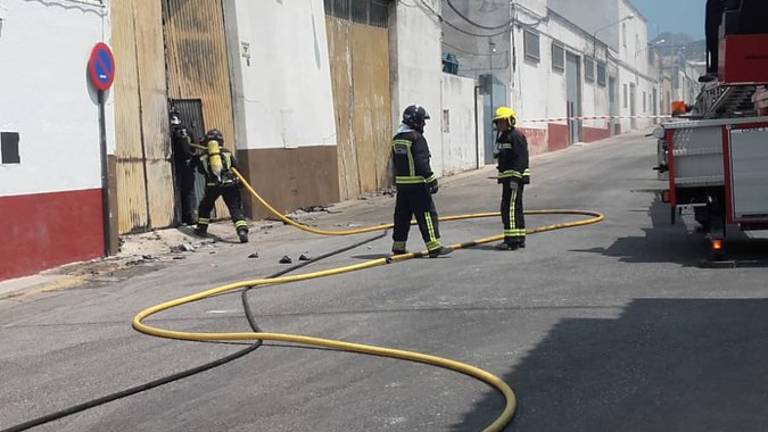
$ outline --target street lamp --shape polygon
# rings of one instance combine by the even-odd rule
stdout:
[[[653,43],[649,43],[643,48],[636,50],[635,54],[635,58],[641,52],[647,50],[647,49],[656,47],[666,42],[664,38]]]
[[[639,53],[640,53],[651,48],[654,48],[660,45],[665,43],[666,41],[664,38],[653,43],[649,43],[644,47],[635,51],[634,60],[634,66],[636,77],[636,82],[638,81],[637,76],[637,72],[638,67],[637,64],[637,60]]]
[[[592,33],[593,46],[594,48],[593,57],[596,57],[597,34],[602,31],[617,25],[623,22],[632,20],[636,17],[633,15],[628,15],[616,21],[604,26],[599,28]]]

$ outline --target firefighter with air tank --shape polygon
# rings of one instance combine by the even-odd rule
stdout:
[[[196,164],[198,171],[205,176],[206,185],[204,196],[199,205],[197,227],[194,232],[200,236],[206,236],[211,214],[216,200],[221,196],[228,208],[238,236],[241,243],[248,242],[249,227],[244,214],[239,179],[231,169],[237,168],[235,157],[229,150],[223,147],[224,139],[223,134],[217,129],[212,129],[206,133],[202,143],[205,150],[197,159]]]

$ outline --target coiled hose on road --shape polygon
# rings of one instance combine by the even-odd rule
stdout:
[[[297,275],[248,280],[225,285],[163,303],[143,310],[134,317],[133,326],[137,331],[154,336],[171,339],[194,341],[276,341],[299,345],[325,348],[378,356],[388,357],[446,368],[475,378],[493,387],[505,397],[506,405],[501,414],[485,428],[485,432],[501,431],[513,418],[516,410],[516,397],[510,386],[494,374],[474,366],[454,360],[416,352],[309,336],[256,331],[250,332],[187,332],[164,329],[146,324],[144,320],[162,311],[240,289],[251,289],[309,280],[358,271],[405,261],[427,255],[425,251],[384,258],[374,259],[361,263],[320,271]],[[308,226],[292,220],[275,209],[261,197],[240,173],[233,169],[249,193],[272,214],[285,223],[307,232],[322,235],[347,236],[391,229],[391,223],[349,230],[324,230]],[[573,215],[588,216],[587,219],[539,227],[527,230],[532,234],[599,223],[605,218],[602,214],[594,211],[570,210],[535,210],[525,212],[529,215]],[[503,240],[503,234],[447,246],[455,250]],[[442,217],[440,221],[453,221],[500,216],[497,212]]]
[[[22,432],[46,424],[128,397],[217,368],[252,353],[263,345],[262,340],[257,340],[245,348],[220,358],[195,367],[164,376],[142,384],[134,386],[70,406],[23,422],[0,430],[0,432]],[[386,237],[386,230],[380,234],[375,236],[315,257],[310,260],[289,267],[267,277],[272,278],[279,277],[333,256],[349,251],[371,242]],[[241,298],[245,316],[251,328],[255,333],[260,331],[252,312],[248,298],[249,289],[244,289],[241,294]]]

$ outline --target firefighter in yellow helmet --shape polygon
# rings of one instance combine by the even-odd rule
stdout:
[[[527,140],[524,134],[515,128],[517,120],[517,116],[514,110],[508,107],[499,107],[496,111],[493,121],[497,134],[497,149],[496,156],[498,160],[498,183],[502,184],[501,216],[504,227],[504,241],[496,247],[501,250],[515,250],[525,247],[526,233],[524,214],[523,197],[524,185],[530,184],[529,156]]]
[[[223,134],[217,129],[212,129],[206,133],[202,143],[207,149],[199,158],[197,162],[198,171],[205,176],[206,184],[204,196],[199,205],[197,226],[195,233],[200,236],[205,236],[210,222],[210,216],[216,200],[222,196],[228,208],[238,236],[241,243],[247,243],[249,228],[244,216],[239,178],[232,172],[232,168],[236,168],[236,161],[231,152],[223,147],[224,139]]]

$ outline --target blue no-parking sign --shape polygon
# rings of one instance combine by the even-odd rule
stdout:
[[[116,67],[113,53],[107,44],[99,42],[95,45],[93,49],[88,63],[89,75],[94,86],[101,91],[105,91],[109,89],[113,83],[115,78]]]

